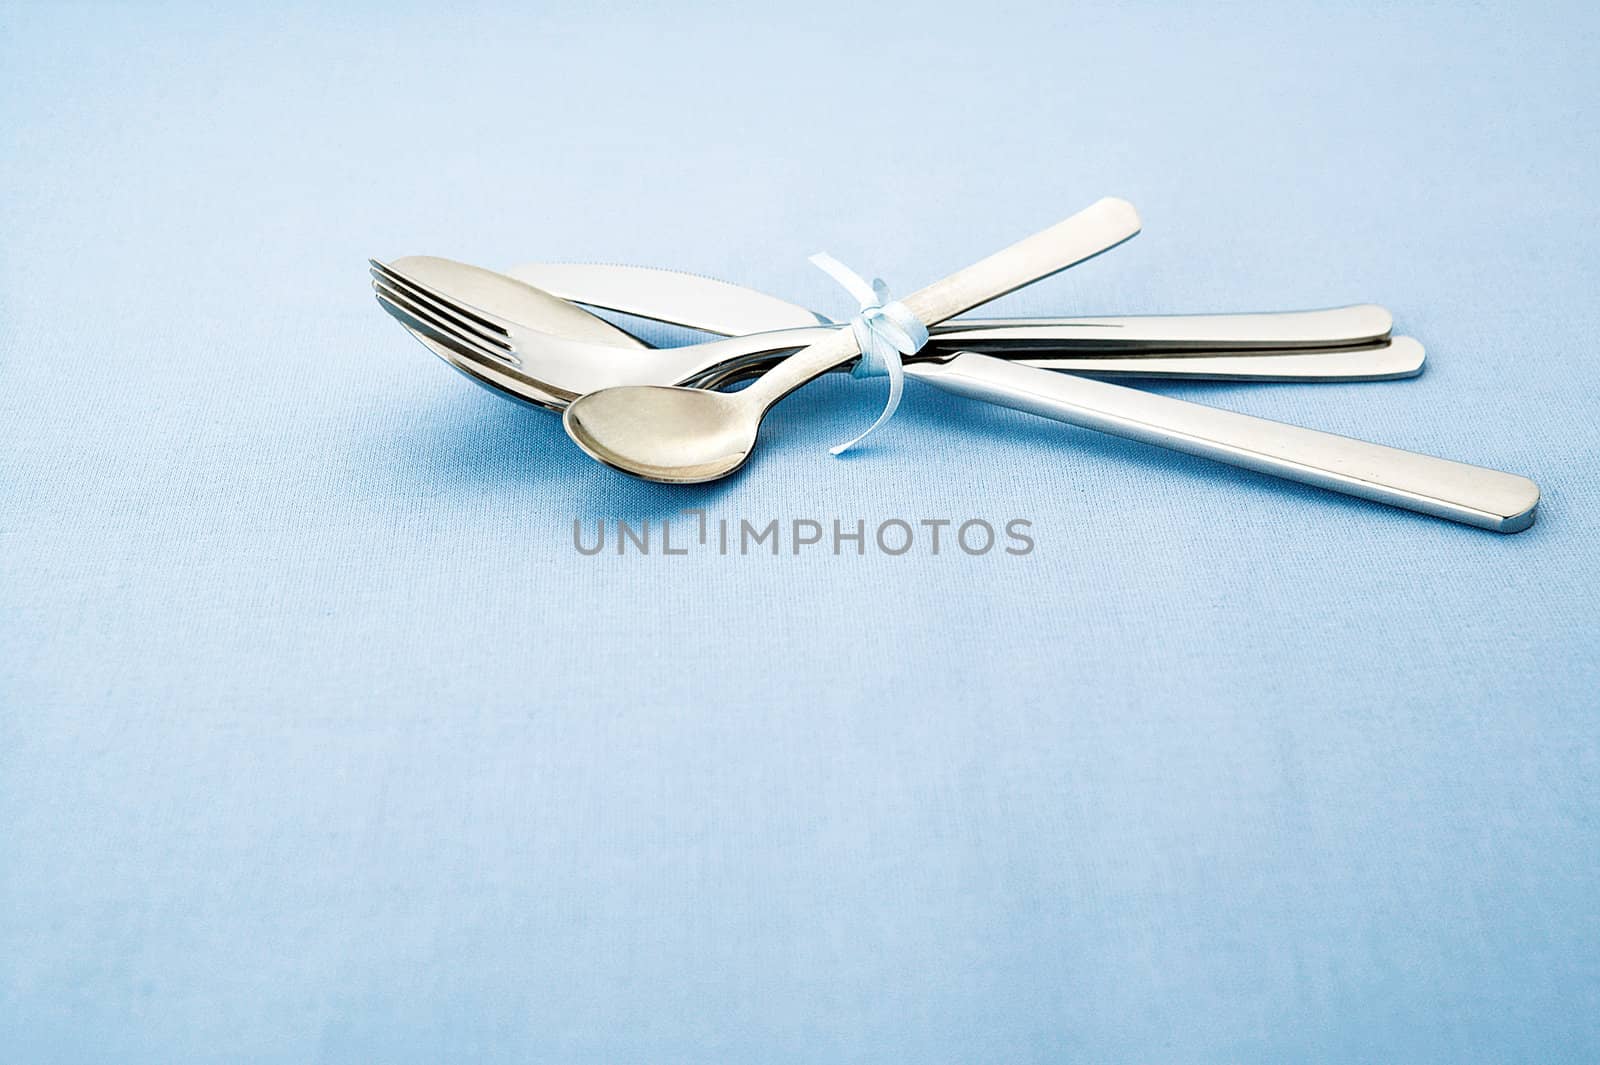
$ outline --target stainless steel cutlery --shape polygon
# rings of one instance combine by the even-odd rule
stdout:
[[[854,361],[851,331],[777,297],[694,275],[638,267],[535,263],[515,269],[521,280],[442,259],[415,257],[371,266],[379,303],[432,351],[480,384],[513,398],[567,412],[568,433],[595,458],[652,480],[693,481],[725,476],[748,458],[761,417],[771,404],[815,374]],[[1371,380],[1413,375],[1422,369],[1422,347],[1408,337],[1389,337],[1390,318],[1382,308],[1362,306],[1286,314],[1077,319],[967,319],[933,328],[927,348],[905,361],[905,374],[950,392],[1495,531],[1512,533],[1533,524],[1539,489],[1527,478],[1155,395],[1061,372],[1254,380]],[[1030,238],[1020,266],[1009,250],[956,276],[954,288],[931,287],[905,301],[927,319],[965,309],[1093,253],[1137,231],[1136,215],[1121,201],[1104,201],[1049,237]],[[673,348],[655,349],[575,303],[723,334],[725,339]],[[752,376],[757,383],[737,394],[709,391]]]

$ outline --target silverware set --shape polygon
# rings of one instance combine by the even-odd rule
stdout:
[[[1425,352],[1414,338],[1392,336],[1390,313],[1373,305],[1269,314],[1032,319],[955,319],[970,309],[1110,249],[1139,232],[1132,205],[1111,198],[899,301],[928,328],[928,344],[904,360],[905,375],[945,391],[1495,531],[1515,533],[1532,525],[1539,489],[1527,478],[1143,392],[1098,378],[1348,381],[1392,380],[1420,374]],[[632,266],[529,264],[503,274],[431,256],[370,263],[378,303],[430,350],[480,384],[523,402],[561,411],[570,437],[593,458],[636,476],[669,483],[697,483],[729,475],[743,465],[756,445],[761,420],[775,402],[822,373],[849,368],[861,355],[854,329],[767,294],[694,275]],[[653,348],[585,306],[714,333],[716,339],[677,347]]]

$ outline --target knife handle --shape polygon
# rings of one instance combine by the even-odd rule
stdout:
[[[990,402],[1081,427],[1125,437],[1357,497],[1503,533],[1520,532],[1533,524],[1540,490],[1525,477],[1206,406],[1111,384],[1025,366],[973,353],[962,353],[947,363],[908,363],[906,372],[948,392]]]

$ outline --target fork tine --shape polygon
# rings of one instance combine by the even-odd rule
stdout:
[[[578,394],[529,376],[521,369],[510,367],[497,358],[491,358],[460,343],[456,337],[441,334],[432,325],[415,317],[380,293],[375,296],[381,308],[402,325],[433,344],[446,349],[463,360],[455,367],[477,381],[517,400],[559,412],[577,398]]]
[[[511,323],[485,310],[446,294],[425,281],[420,281],[384,262],[368,259],[368,269],[385,277],[392,283],[405,286],[459,316],[475,323],[486,332],[509,337]]]
[[[489,343],[476,334],[460,327],[452,320],[409,293],[375,280],[372,285],[376,294],[426,325],[432,331],[450,339],[456,344],[466,348],[484,358],[492,359],[502,364],[520,365],[520,359],[510,350]]]
[[[429,339],[445,347],[465,359],[478,365],[487,365],[490,361],[480,353],[472,350],[460,342],[456,337],[443,334],[433,325],[415,316],[409,311],[389,299],[382,291],[374,293],[376,300],[385,312],[409,329],[424,335]]]
[[[426,329],[429,334],[450,343],[453,349],[465,349],[481,359],[493,361],[502,365],[521,366],[521,361],[512,351],[490,345],[471,332],[465,331],[447,318],[404,292],[391,287],[380,281],[374,281],[374,288],[380,301],[399,309]]]
[[[478,323],[486,329],[504,335],[509,335],[511,324],[492,313],[456,299],[390,265],[369,258],[369,268],[413,289],[457,313]]]
[[[486,373],[520,373],[519,369],[511,366],[501,359],[489,356],[465,343],[457,336],[444,333],[431,323],[415,316],[410,311],[388,299],[385,295],[376,294],[375,298],[384,311],[408,329],[448,350],[455,356]]]
[[[374,272],[371,277],[374,288],[383,290],[417,311],[426,313],[440,328],[448,328],[451,332],[480,347],[488,349],[506,358],[513,357],[513,349],[507,338],[486,332],[471,322],[463,319],[409,287],[383,277]]]
[[[484,314],[450,299],[430,287],[409,278],[373,260],[368,260],[371,265],[369,272],[375,280],[384,283],[388,288],[406,296],[414,303],[426,306],[447,320],[453,321],[459,328],[470,332],[482,342],[511,351],[512,346],[507,329],[485,318]]]

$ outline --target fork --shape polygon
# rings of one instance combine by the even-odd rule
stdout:
[[[647,369],[636,352],[618,346],[623,333],[598,318],[514,280],[443,259],[413,257],[387,265],[369,261],[378,303],[405,326],[443,345],[453,356],[446,359],[478,381],[537,404],[558,409],[585,392],[624,383],[657,382],[716,388],[763,371],[784,353],[803,347],[840,327],[831,325],[797,327],[651,351]],[[994,350],[1026,365],[1107,375],[1200,379],[1375,380],[1415,375],[1423,363],[1421,346],[1409,338],[1394,338],[1387,343],[1358,348],[1151,355],[1050,355],[999,344]],[[417,273],[448,276],[453,291],[460,276],[477,282],[515,285],[515,302],[538,298],[541,318],[561,310],[562,337],[494,316],[423,281]],[[970,342],[971,332],[963,332],[961,347],[924,349],[913,361],[944,361],[963,350],[984,347]]]

